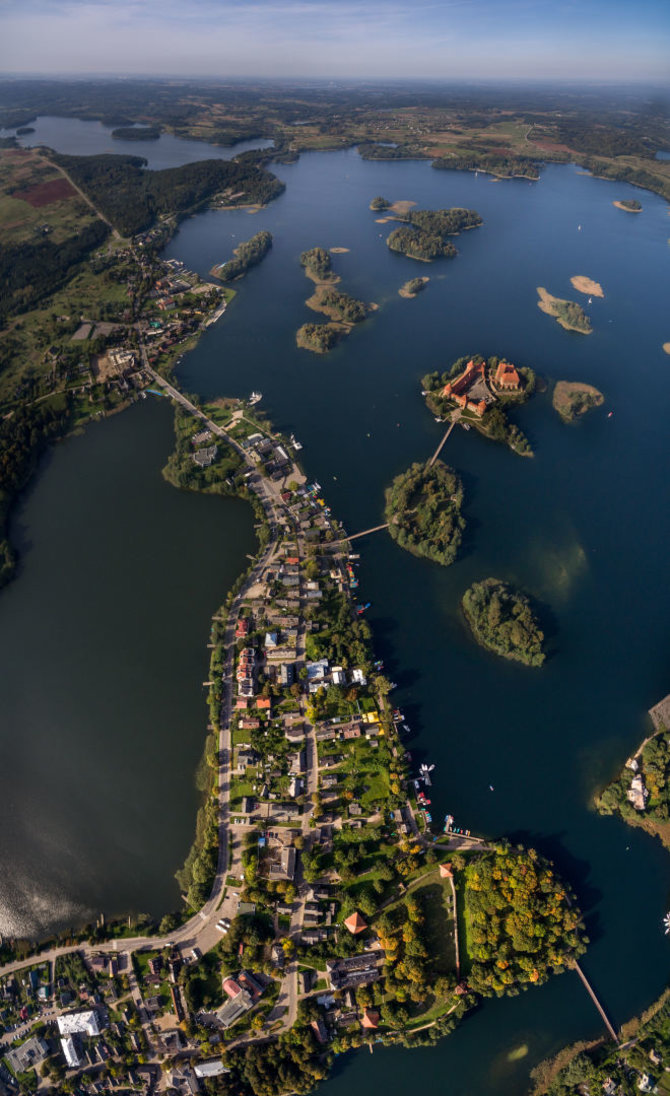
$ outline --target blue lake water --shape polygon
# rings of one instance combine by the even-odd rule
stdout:
[[[577,891],[592,941],[583,965],[617,1024],[644,1008],[668,981],[670,951],[659,922],[669,903],[666,854],[655,840],[591,810],[593,794],[613,775],[648,729],[647,709],[670,689],[667,558],[670,535],[667,464],[670,361],[661,348],[670,337],[667,314],[669,266],[667,203],[645,193],[643,213],[633,218],[612,207],[613,199],[640,197],[639,189],[590,177],[572,166],[549,166],[537,183],[433,171],[427,163],[366,162],[350,151],[309,155],[276,169],[288,189],[261,213],[211,211],[184,222],[166,253],[204,274],[261,227],[274,233],[273,251],[246,277],[224,319],[208,330],[180,369],[181,384],[206,396],[264,392],[263,410],[302,441],[305,467],[351,532],[375,524],[382,512],[384,488],[396,473],[433,452],[441,432],[420,400],[420,376],[469,353],[501,354],[540,373],[549,386],[516,415],[536,451],[532,461],[520,458],[470,432],[454,431],[442,455],[465,479],[468,546],[456,564],[445,570],[406,554],[383,534],[359,543],[361,588],[380,651],[411,727],[413,756],[434,761],[433,816],[439,822],[447,810],[474,832],[511,835],[551,855]],[[567,1041],[599,1034],[600,1021],[576,976],[566,975],[515,999],[488,1003],[434,1050],[392,1050],[347,1057],[323,1089],[330,1096],[380,1085],[395,1095],[420,1082],[424,1092],[457,1096],[523,1093],[531,1066]],[[465,587],[488,574],[519,583],[549,607],[555,623],[550,659],[540,671],[509,664],[483,652],[468,639],[457,609]],[[295,348],[296,327],[316,317],[303,304],[312,290],[298,263],[301,250],[317,245],[350,249],[333,259],[343,289],[381,307],[338,348],[323,358]],[[458,238],[458,258],[425,266],[386,249],[387,225],[378,224],[367,203],[378,194],[432,208],[461,205],[479,210],[485,225]],[[584,380],[604,391],[605,405],[574,426],[565,426],[551,407],[550,384],[555,379]],[[566,332],[537,308],[536,286],[582,302],[594,325],[589,337]],[[577,273],[602,282],[606,298],[588,303],[569,283]],[[430,284],[415,301],[400,299],[397,288],[417,273],[430,275]],[[101,819],[96,841],[101,863],[107,860],[114,826]],[[72,847],[71,897],[82,893],[76,843]],[[76,442],[99,463],[92,432]],[[137,879],[135,903],[146,906],[146,887]],[[124,578],[131,593],[143,586],[139,575]],[[14,592],[30,581],[30,558]],[[191,555],[183,566],[189,581],[196,565]],[[512,1063],[508,1055],[522,1046],[528,1053]],[[101,582],[118,582],[112,566]],[[122,418],[104,429],[123,432]],[[94,637],[103,624],[90,619]],[[222,562],[230,546],[221,539]]]
[[[157,169],[172,167],[204,159],[230,159],[246,150],[273,146],[272,140],[258,139],[238,142],[234,146],[222,147],[199,141],[178,138],[168,133],[162,133],[159,138],[147,140],[127,140],[112,138],[112,132],[115,127],[105,125],[101,122],[53,116],[41,116],[29,124],[35,131],[17,138],[20,145],[27,148],[44,145],[72,155],[119,154],[138,156],[146,159],[150,168]]]

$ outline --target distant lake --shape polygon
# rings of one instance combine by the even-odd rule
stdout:
[[[670,365],[661,345],[668,340],[667,289],[670,271],[667,202],[646,192],[642,215],[622,219],[612,200],[640,197],[639,188],[589,177],[571,165],[549,165],[538,182],[434,171],[428,163],[365,161],[353,151],[303,154],[297,163],[272,167],[288,184],[285,193],[262,212],[210,211],[185,221],[165,252],[204,274],[260,228],[274,233],[272,252],[241,283],[225,318],[207,332],[179,370],[183,388],[208,396],[263,393],[262,410],[302,442],[305,469],[351,532],[378,523],[385,487],[396,473],[433,452],[442,430],[421,404],[420,377],[468,353],[499,354],[536,370],[547,387],[514,416],[529,437],[536,455],[526,461],[475,434],[454,430],[442,457],[464,477],[467,533],[462,557],[448,570],[411,557],[382,533],[360,542],[360,599],[369,602],[375,645],[398,689],[393,695],[410,725],[413,759],[435,762],[431,807],[437,830],[447,810],[472,831],[534,845],[553,858],[577,891],[592,942],[583,964],[617,1025],[650,1004],[670,975],[670,948],[660,922],[670,902],[667,855],[656,841],[592,810],[593,795],[616,772],[648,730],[647,709],[670,690],[670,645],[667,562],[670,527],[667,442]],[[49,921],[51,875],[70,908],[129,905],[169,908],[175,890],[159,881],[191,841],[195,805],[192,774],[207,722],[199,681],[204,680],[208,619],[251,547],[251,520],[222,500],[183,496],[161,483],[158,472],[170,447],[170,415],[148,402],[59,447],[16,518],[27,547],[20,579],[0,597],[1,660],[23,716],[4,723],[2,792],[15,819],[8,858]],[[569,973],[514,999],[488,1002],[435,1049],[384,1050],[341,1057],[325,1096],[360,1096],[376,1087],[399,1096],[420,1084],[423,1096],[521,1096],[533,1064],[568,1041],[600,1035],[601,1022],[577,977]],[[546,605],[553,623],[548,662],[540,671],[510,664],[476,648],[463,628],[458,607],[465,587],[489,574],[518,583]],[[312,289],[298,262],[301,250],[317,245],[350,249],[332,260],[343,290],[381,307],[325,358],[295,348],[295,330],[315,315],[304,304]],[[373,196],[415,200],[421,209],[463,205],[480,211],[485,225],[456,239],[458,258],[425,266],[387,249],[388,231],[367,208]],[[563,424],[550,405],[555,379],[584,380],[604,391],[605,405],[571,427]],[[583,304],[595,329],[589,337],[566,332],[537,308],[537,285]],[[589,303],[569,283],[577,273],[602,282],[606,298]],[[426,272],[431,282],[416,300],[402,300],[396,290],[411,277]],[[71,818],[66,841],[49,825],[60,809]],[[118,837],[118,821],[130,817],[137,836]],[[62,152],[84,151],[79,134]],[[106,672],[91,688],[92,663]],[[21,734],[20,779],[13,763]]]
[[[54,116],[41,116],[29,124],[36,132],[17,137],[20,146],[28,148],[43,145],[73,155],[93,155],[109,153],[139,156],[146,159],[150,168],[157,169],[176,166],[204,159],[221,159],[228,160],[247,150],[270,147],[275,142],[265,139],[242,141],[230,147],[215,146],[201,141],[182,139],[163,132],[159,138],[146,140],[125,140],[112,138],[112,130],[118,126],[106,126],[102,122]]]

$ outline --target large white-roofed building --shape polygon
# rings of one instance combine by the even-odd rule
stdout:
[[[94,1036],[99,1035],[101,1031],[99,1018],[96,1010],[85,1010],[77,1012],[68,1013],[58,1017],[57,1022],[60,1035],[65,1036],[75,1034],[85,1034],[89,1036]]]

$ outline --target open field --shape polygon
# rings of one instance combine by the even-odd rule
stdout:
[[[5,245],[35,242],[45,235],[57,244],[79,232],[81,228],[95,220],[95,216],[61,172],[36,150],[0,150],[0,230]]]

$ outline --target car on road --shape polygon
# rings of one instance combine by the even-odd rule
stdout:
[[[196,962],[203,956],[199,948],[195,947],[191,951],[191,956],[193,961]]]
[[[231,923],[229,918],[222,918],[216,923],[216,927],[218,931],[224,934],[228,932],[230,928]]]

